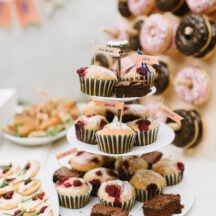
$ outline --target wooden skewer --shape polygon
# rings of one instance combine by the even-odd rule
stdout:
[[[181,129],[181,125],[176,123],[168,123],[167,125],[173,129],[175,131],[179,131]]]

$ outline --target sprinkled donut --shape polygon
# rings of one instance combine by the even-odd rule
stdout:
[[[192,66],[188,66],[190,67],[185,67],[178,72],[176,76],[174,81],[175,85],[175,89],[178,95],[184,102],[197,105],[201,105],[202,104],[208,100],[210,93],[210,80],[208,74],[198,67]]]
[[[147,18],[142,26],[140,34],[140,42],[142,47],[144,51],[150,54],[158,54],[162,53],[167,50],[167,49],[171,42],[172,36],[172,28],[170,22],[170,21],[166,16],[159,14],[153,14]]]
[[[153,10],[154,6],[154,0],[128,0],[128,6],[131,13],[135,16],[143,15],[147,15]]]
[[[216,0],[186,0],[187,3],[191,11],[195,13],[210,13],[216,9]]]

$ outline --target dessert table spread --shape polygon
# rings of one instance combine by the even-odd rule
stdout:
[[[186,169],[187,181],[189,181],[191,185],[195,195],[195,201],[193,207],[187,215],[190,216],[214,215],[215,198],[216,188],[216,173],[215,175],[216,160],[211,161],[202,157],[198,155],[187,156],[182,154],[180,150],[173,146],[168,146],[161,150],[165,153],[175,155],[180,158],[184,161],[186,165]],[[67,143],[66,139],[62,139],[54,143],[38,147],[26,147],[17,145],[6,140],[1,136],[0,153],[0,159],[2,160],[7,159],[8,161],[28,159],[35,159],[41,162],[42,166],[51,178],[53,172],[60,166],[56,159],[55,155],[71,148],[71,146]],[[67,216],[63,212],[60,207],[60,214],[63,216]]]

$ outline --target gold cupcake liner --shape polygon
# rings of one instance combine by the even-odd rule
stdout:
[[[158,190],[153,190],[147,191],[149,190],[144,190],[136,189],[136,200],[141,202],[145,202],[152,199],[153,198],[161,194],[162,194],[162,190],[156,189]]]
[[[157,139],[157,138],[159,127],[156,128],[151,130],[150,130],[146,132],[137,132],[136,136],[135,137],[135,146],[143,146],[148,145],[154,143]]]
[[[117,207],[119,207],[127,211],[130,211],[134,205],[135,201],[135,198],[128,200],[130,201],[125,202],[121,202],[119,203],[107,201],[103,199],[99,198],[101,204],[108,206]]]
[[[87,194],[79,196],[77,196],[63,195],[58,193],[59,203],[62,207],[63,207],[71,209],[78,209],[84,207],[88,202],[90,197],[91,189]]]
[[[93,130],[83,129],[76,127],[76,123],[75,125],[75,127],[76,135],[77,139],[81,141],[86,143],[95,145],[97,144],[96,139],[96,131]]]
[[[115,154],[121,154],[125,153],[130,152],[134,145],[135,137],[135,135],[97,135],[96,133],[96,137],[98,145],[100,150],[106,153]]]
[[[174,173],[176,174],[166,175],[164,176],[166,181],[166,185],[168,186],[172,186],[177,184],[181,182],[183,178],[183,173]]]
[[[80,77],[81,91],[84,93],[89,94],[87,95],[98,96],[108,97],[112,96],[113,89],[116,83],[116,81],[114,80],[98,80],[82,77]]]

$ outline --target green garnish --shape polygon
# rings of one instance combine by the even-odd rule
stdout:
[[[0,169],[7,171],[11,168],[11,165],[0,165]]]
[[[60,125],[56,127],[47,131],[47,136],[51,136],[51,137],[55,136],[65,128],[64,125]]]

